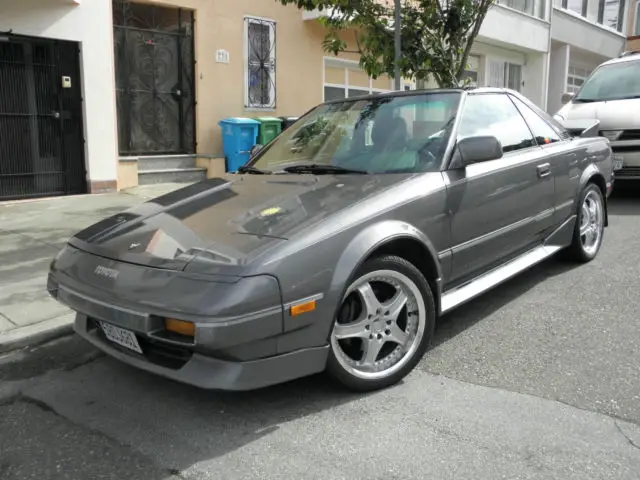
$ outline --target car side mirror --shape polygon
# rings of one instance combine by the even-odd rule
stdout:
[[[561,96],[561,100],[562,104],[566,104],[570,102],[573,98],[574,97],[574,93],[565,93]]]
[[[501,144],[497,138],[493,136],[476,136],[464,138],[458,141],[455,163],[455,167],[464,167],[473,164],[498,159],[503,156],[502,148]]]
[[[250,158],[251,158],[258,154],[264,147],[264,146],[260,144],[256,144],[251,148],[249,152]]]

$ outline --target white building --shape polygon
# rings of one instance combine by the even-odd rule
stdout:
[[[497,0],[488,13],[472,49],[467,74],[477,86],[509,87],[521,92],[542,108],[550,112],[556,112],[561,106],[560,98],[563,93],[577,90],[588,74],[603,61],[618,56],[624,49],[626,39],[625,34],[629,8],[626,2],[636,0],[552,0]],[[304,15],[307,20],[316,19],[324,14],[318,11]]]
[[[111,21],[111,0],[0,0],[0,139],[0,199],[109,191],[115,188],[117,175],[117,141],[115,119],[113,40],[113,31]]]
[[[617,56],[624,50],[626,26],[629,9],[623,0],[554,0],[553,5],[547,0],[501,0],[490,10],[472,50],[473,56],[469,63],[478,84],[482,86],[505,86],[520,91],[541,107],[552,113],[561,107],[561,95],[566,92],[575,92],[591,72],[602,62]]]
[[[499,0],[499,3],[493,5],[487,15],[472,49],[471,67],[477,64],[478,86],[507,87],[521,92],[538,105],[544,108],[547,102],[548,60],[551,27],[550,23],[551,9],[550,4],[544,0]]]
[[[634,0],[554,0],[553,11],[551,19],[551,43],[547,111],[556,112],[561,106],[560,98],[563,92],[576,92],[587,76],[602,62],[619,55],[625,48],[629,5],[627,1],[636,2]]]

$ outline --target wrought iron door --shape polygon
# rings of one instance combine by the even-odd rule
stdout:
[[[119,140],[119,152],[123,155],[166,154],[195,153],[194,41],[193,37],[194,19],[192,11],[146,4],[133,3],[127,0],[113,0],[117,104]]]
[[[86,192],[86,172],[84,160],[84,146],[79,64],[79,48],[77,43],[13,36],[0,37],[0,200],[61,195]]]

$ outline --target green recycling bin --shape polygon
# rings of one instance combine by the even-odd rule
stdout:
[[[265,145],[267,144],[277,136],[281,133],[282,127],[282,121],[280,118],[272,117],[261,117],[256,119],[260,123],[259,128],[257,142],[258,144]]]

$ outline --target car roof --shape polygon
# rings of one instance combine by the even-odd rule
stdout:
[[[603,62],[600,66],[627,62],[631,62],[640,61],[640,51],[630,50],[632,51],[626,51],[622,53],[619,57]]]
[[[352,101],[372,100],[377,99],[386,98],[407,97],[427,94],[450,93],[461,93],[465,92],[469,94],[484,93],[508,93],[520,96],[517,92],[511,89],[494,87],[462,87],[460,88],[440,88],[394,91],[382,93],[375,93],[367,95],[350,98],[330,100],[323,103],[327,104],[340,103]]]

